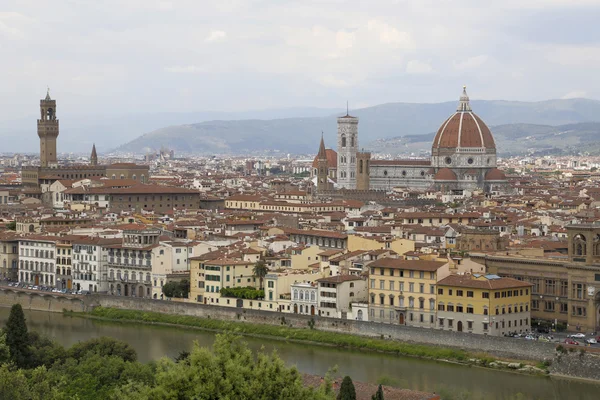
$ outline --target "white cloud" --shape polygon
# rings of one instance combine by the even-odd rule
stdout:
[[[354,43],[355,39],[355,34],[350,32],[342,31],[338,31],[336,34],[336,44],[339,49],[347,49],[352,47]]]
[[[576,90],[569,92],[563,96],[562,95],[562,99],[582,98],[584,98],[587,96],[587,92],[583,90]]]
[[[221,30],[214,30],[209,33],[205,40],[207,42],[217,42],[225,40],[227,36],[226,32]]]
[[[453,64],[455,69],[460,70],[476,69],[482,67],[488,60],[488,55],[479,55],[472,57],[466,59],[466,60],[455,62]]]
[[[199,73],[206,72],[205,68],[194,65],[189,65],[185,66],[175,66],[165,67],[164,70],[168,72],[175,73]]]
[[[401,48],[410,49],[414,47],[414,44],[409,33],[402,31],[400,31],[394,27],[382,21],[373,19],[368,22],[367,26],[369,31],[376,32],[380,41],[381,42],[396,48]]]
[[[336,77],[332,75],[327,75],[318,78],[318,82],[322,85],[327,87],[342,88],[349,86],[349,84],[344,80]]]
[[[430,64],[416,60],[410,60],[407,64],[406,68],[406,72],[409,74],[425,74],[430,73],[434,70],[433,69]]]

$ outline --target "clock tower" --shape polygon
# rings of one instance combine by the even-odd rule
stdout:
[[[357,154],[358,148],[358,118],[351,116],[348,113],[344,116],[337,118],[338,134],[338,163],[337,176],[338,188],[356,189]]]
[[[56,117],[56,101],[51,99],[49,93],[49,88],[46,97],[40,101],[40,107],[41,117],[37,122],[37,128],[40,141],[40,161],[42,167],[48,167],[57,164],[56,143],[59,133],[59,121]]]

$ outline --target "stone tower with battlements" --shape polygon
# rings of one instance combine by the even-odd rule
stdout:
[[[351,116],[348,113],[344,116],[337,118],[338,134],[338,161],[337,178],[338,188],[355,189],[356,185],[357,157],[356,157],[358,150],[358,118]]]
[[[356,153],[356,161],[357,159],[356,168],[356,190],[370,190],[370,179],[369,175],[370,171],[370,167],[371,153],[365,151]]]
[[[57,164],[57,138],[59,134],[59,121],[56,116],[56,101],[51,99],[48,91],[46,97],[40,101],[40,107],[41,117],[37,122],[38,135],[40,140],[40,161],[42,167],[49,167]]]

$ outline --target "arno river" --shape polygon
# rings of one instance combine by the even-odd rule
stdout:
[[[600,398],[600,384],[577,381],[528,376],[486,369],[373,353],[247,337],[245,341],[255,350],[264,346],[267,351],[276,348],[281,358],[289,365],[296,365],[301,372],[319,375],[324,375],[330,367],[337,365],[339,376],[350,375],[353,380],[376,383],[384,377],[393,386],[438,393],[444,390],[457,394],[463,393],[464,398],[497,400],[504,399],[516,399],[517,392],[525,395],[524,399],[589,400]],[[54,313],[25,311],[29,329],[45,334],[65,346],[99,336],[109,336],[129,343],[137,352],[139,361],[145,362],[163,357],[174,357],[182,351],[191,349],[194,340],[202,346],[210,346],[215,338],[213,333],[196,330],[126,323],[101,322],[83,318],[70,317]],[[4,326],[10,309],[0,307],[0,326]]]

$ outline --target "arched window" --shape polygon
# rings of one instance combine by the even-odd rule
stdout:
[[[300,291],[300,300],[304,300],[304,291]]]
[[[586,237],[580,234],[577,234],[573,239],[573,254],[577,256],[585,256],[586,254]]]
[[[298,300],[298,291],[296,290],[293,291],[294,300]]]
[[[342,147],[346,147],[346,136],[344,135],[342,135],[341,139]]]
[[[312,291],[311,290],[310,297],[311,302],[314,302],[315,300],[315,293],[316,292]]]
[[[351,136],[351,147],[355,147],[355,137],[353,136]]]
[[[363,162],[362,158],[359,162],[359,173],[362,174],[363,172]]]

